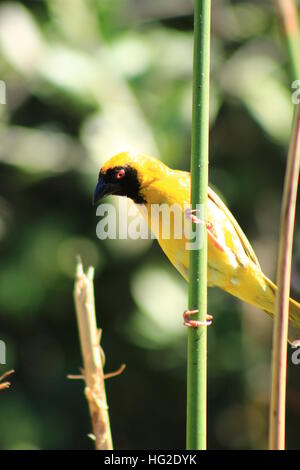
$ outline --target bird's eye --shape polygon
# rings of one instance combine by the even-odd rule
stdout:
[[[115,177],[118,181],[119,180],[123,179],[125,175],[125,170],[123,169],[121,169],[117,171],[115,175]]]

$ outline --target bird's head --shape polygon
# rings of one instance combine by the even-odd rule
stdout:
[[[142,155],[136,155],[126,152],[122,152],[112,157],[104,163],[100,171],[97,185],[94,194],[94,204],[99,203],[104,196],[113,195],[125,196],[131,198],[135,203],[140,204],[147,202],[147,189],[151,184],[160,179],[161,175],[169,169],[163,163],[153,157]]]

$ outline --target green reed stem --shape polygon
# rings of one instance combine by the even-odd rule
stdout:
[[[210,26],[211,0],[194,0],[194,56],[193,79],[193,103],[192,126],[191,159],[192,186],[191,193],[192,209],[199,209],[198,216],[204,223],[197,225],[197,238],[200,242],[197,250],[191,250],[190,259],[189,308],[200,310],[195,318],[201,321],[205,322],[207,311],[207,255],[206,212],[208,185],[209,124],[209,83],[210,61]],[[187,382],[187,449],[206,449],[207,367],[207,327],[188,328],[188,359]]]
[[[300,79],[300,40],[299,21],[298,16],[297,5],[295,0],[274,0],[275,6],[278,12],[279,17],[283,28],[288,50],[291,69],[292,75],[294,80]]]

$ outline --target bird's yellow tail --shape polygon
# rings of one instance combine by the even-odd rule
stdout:
[[[235,296],[259,308],[269,315],[273,316],[275,312],[275,299],[277,290],[277,286],[259,270],[253,264],[253,269],[247,272],[247,282],[244,282],[248,289],[241,288],[241,284],[232,285],[231,282],[230,288],[225,289]],[[300,345],[300,303],[290,298],[289,305],[289,329],[288,340],[290,344]]]
[[[300,344],[300,303],[291,298],[290,297],[289,306],[289,339],[288,337],[289,343]],[[264,308],[264,311],[269,314],[274,315],[275,307],[275,299],[277,287],[273,282],[263,275],[264,280],[266,284],[268,292],[272,298],[273,302],[270,303],[270,308]]]

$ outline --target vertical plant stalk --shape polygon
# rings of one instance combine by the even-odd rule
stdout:
[[[191,199],[192,209],[200,208],[203,222],[197,226],[198,236],[200,243],[199,249],[190,251],[190,259],[189,306],[190,310],[199,309],[197,319],[205,323],[207,311],[207,252],[206,213],[208,186],[209,121],[209,85],[210,63],[210,30],[211,0],[194,0],[194,53],[193,76],[193,102],[191,156]],[[188,354],[187,377],[187,449],[206,450],[207,376],[207,326],[195,328],[188,328]]]
[[[289,305],[292,253],[295,215],[300,163],[300,106],[297,104],[295,113],[291,140],[287,160],[287,165],[284,186],[281,212],[280,235],[277,274],[277,281],[278,289],[276,298],[275,315],[273,333],[272,370],[269,439],[269,450],[283,450],[285,446],[286,379],[287,363],[287,349]]]
[[[271,385],[271,397],[269,423],[269,450],[285,449],[285,427],[286,393],[287,348],[288,326],[289,302],[291,271],[292,251],[295,213],[299,173],[299,150],[300,114],[299,105],[296,106],[291,139],[288,153],[281,212],[280,236],[277,272],[277,281],[278,289],[276,299],[275,316],[273,330],[273,339]],[[274,0],[286,38],[293,78],[300,79],[300,38],[297,7],[295,0]]]
[[[274,0],[275,6],[278,12],[284,31],[286,38],[292,71],[293,79],[300,79],[300,38],[298,17],[297,6],[295,0]]]
[[[94,269],[90,267],[85,275],[81,261],[79,261],[77,267],[74,295],[81,348],[84,366],[83,377],[85,381],[85,395],[87,399],[91,418],[96,450],[112,450],[112,440],[105,388],[100,343],[100,332],[97,328],[95,312],[94,293],[93,283]]]

